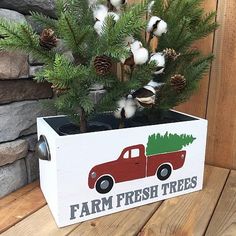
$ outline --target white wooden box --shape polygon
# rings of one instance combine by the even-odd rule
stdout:
[[[56,122],[58,117],[44,118],[37,118],[38,137],[44,135],[47,140],[50,152],[51,160],[40,160],[40,186],[57,224],[60,227],[91,219],[131,208],[165,199],[200,190],[202,190],[207,129],[207,121],[203,119],[172,111],[173,113],[182,118],[178,122],[137,127],[73,135],[61,136],[56,132],[56,128],[49,125],[49,121]],[[167,131],[170,134],[179,134],[192,135],[195,140],[172,157],[170,153],[159,154],[156,158],[146,157],[145,150],[149,136],[155,134],[165,135]],[[110,179],[114,182],[110,191],[106,193],[100,193],[108,190],[107,187],[111,187]],[[157,172],[162,175],[171,175],[167,178],[158,178]],[[171,169],[171,174],[163,167],[166,163]],[[182,158],[183,162],[179,159],[176,162],[174,158]],[[100,177],[108,176],[109,178],[101,179]],[[131,147],[127,149],[125,154],[124,148]],[[157,170],[162,166],[161,172]]]

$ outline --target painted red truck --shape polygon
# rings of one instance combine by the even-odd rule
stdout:
[[[118,183],[133,180],[147,177],[156,175],[159,180],[165,180],[169,178],[173,170],[179,169],[183,166],[185,161],[186,151],[183,150],[169,153],[166,153],[148,156],[145,155],[145,149],[144,145],[140,144],[138,145],[130,146],[125,148],[121,153],[117,160],[97,165],[91,169],[88,179],[88,184],[90,189],[96,188],[97,192],[104,194],[109,192],[113,188],[114,183]]]

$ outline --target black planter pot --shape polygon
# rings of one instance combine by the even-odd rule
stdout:
[[[64,124],[59,127],[58,130],[59,135],[66,135],[79,134],[80,132],[80,127],[72,123],[66,123],[68,124]],[[100,122],[92,121],[88,123],[88,132],[96,132],[101,131],[110,130],[113,128],[108,124]]]
[[[186,121],[195,120],[195,118],[178,113],[174,111],[168,111],[163,113],[161,117],[156,117],[158,118],[153,117],[151,118],[145,115],[146,114],[139,113],[134,117],[125,121],[125,128],[129,128],[140,127],[150,125],[162,124],[171,123],[182,122]],[[88,132],[95,132],[119,129],[120,120],[115,118],[112,113],[102,113],[104,114],[99,114],[92,119],[88,123]],[[72,123],[70,119],[64,115],[60,117],[44,118],[45,120],[60,136],[67,135],[79,134],[80,132],[79,127]]]

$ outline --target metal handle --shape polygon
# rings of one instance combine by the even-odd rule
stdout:
[[[50,161],[51,159],[51,157],[48,143],[46,137],[43,135],[41,135],[39,139],[39,140],[36,145],[35,152],[36,157],[37,157],[42,160],[45,160]]]

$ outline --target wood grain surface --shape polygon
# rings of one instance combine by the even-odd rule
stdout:
[[[54,220],[48,207],[49,206],[44,206],[39,210],[9,229],[2,234],[0,235],[5,236],[63,236],[68,234],[69,233],[78,226],[78,224],[62,228],[58,228]]]
[[[110,235],[119,236],[128,236],[132,235],[147,236],[152,236],[181,235],[186,236],[193,235],[195,236],[204,235],[207,229],[207,235],[218,236],[224,235],[231,236],[235,236],[236,206],[236,171],[232,171],[229,177],[229,170],[211,166],[206,166],[204,181],[204,187],[202,191],[184,195],[167,200],[139,207],[129,210],[110,215],[62,228],[57,227],[48,207],[43,205],[39,207],[39,202],[43,203],[45,200],[41,193],[37,187],[30,192],[24,194],[7,206],[4,211],[0,210],[0,223],[4,222],[4,228],[2,236],[54,236],[73,235],[104,236]],[[11,220],[17,218],[17,222]]]
[[[12,226],[26,217],[39,209],[43,206],[46,205],[46,202],[39,187],[36,187],[31,191],[25,194],[14,201],[11,202],[0,209],[0,233],[4,231]]]
[[[12,202],[16,200],[20,197],[33,190],[34,188],[39,187],[39,181],[36,181],[23,187],[16,191],[5,197],[0,199],[0,210],[3,206],[4,207]]]
[[[184,112],[204,118],[206,117],[208,95],[210,75],[210,70],[209,73],[205,76],[204,77],[200,83],[199,89],[196,92],[190,99],[190,100],[185,103],[181,104],[181,105],[175,108],[178,110]],[[214,34],[212,34],[207,37],[201,40],[194,45],[192,46],[199,49],[205,54],[211,53],[212,52],[213,44]],[[203,6],[206,12],[215,11],[217,7],[217,1],[215,0],[206,0],[203,2]]]
[[[231,171],[231,172],[225,187],[220,199],[213,216],[206,233],[206,236],[235,236],[236,234],[236,171]]]
[[[236,73],[236,32],[235,28],[236,20],[236,0],[218,0],[218,12],[217,21],[219,22],[220,26],[216,33],[214,49],[215,59],[212,68],[209,96],[207,115],[207,119],[209,120],[209,129],[207,155],[207,162],[219,166],[236,169],[236,154],[235,150],[236,140],[236,111],[235,107],[236,103],[236,81],[235,77]]]
[[[139,236],[151,236],[188,235],[200,236],[204,234],[219,197],[228,175],[229,171],[225,169],[209,167],[209,166],[205,168],[204,191],[200,191],[195,193],[189,194],[171,199],[164,202],[147,223],[141,232]]]
[[[158,203],[151,204],[125,211],[106,216],[93,220],[84,222],[71,233],[70,236],[84,235],[89,236],[108,236],[112,235],[121,236],[126,236],[137,235],[145,223],[150,219],[153,214],[161,204],[161,202],[156,202]]]

